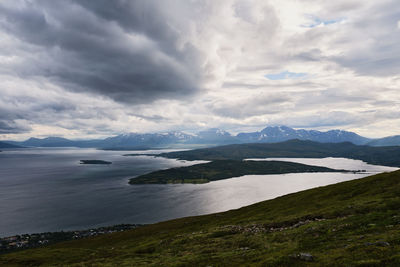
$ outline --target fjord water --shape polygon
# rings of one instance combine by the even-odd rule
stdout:
[[[371,174],[369,173],[317,173],[274,175],[250,175],[198,185],[187,184],[175,185],[128,185],[128,179],[155,170],[194,164],[200,162],[191,162],[148,156],[122,156],[128,153],[158,153],[164,151],[104,151],[92,149],[55,148],[51,149],[24,149],[0,152],[0,237],[18,234],[40,232],[82,229],[125,223],[151,223],[180,217],[217,212],[240,207],[289,193],[315,187],[360,178]],[[396,168],[371,166],[355,160],[327,158],[329,159],[316,159],[313,165],[325,166],[329,160],[329,167],[356,170],[363,169],[369,172],[391,171]],[[112,161],[112,165],[79,165],[80,159],[94,159]],[[285,159],[292,161],[303,159]]]

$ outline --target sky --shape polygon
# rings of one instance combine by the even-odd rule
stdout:
[[[290,127],[321,130],[338,129],[353,131],[368,137],[380,137],[400,134],[400,6],[397,0],[338,0],[334,1],[312,0],[220,0],[145,0],[96,0],[0,0],[0,139],[22,140],[30,137],[61,136],[74,139],[104,137],[126,132],[160,132],[174,130],[193,132],[216,127],[233,133],[258,130],[268,125],[285,125]]]

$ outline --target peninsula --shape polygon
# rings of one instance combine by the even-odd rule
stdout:
[[[369,164],[380,165],[395,167],[400,167],[400,146],[373,147],[362,145],[355,145],[349,142],[339,143],[320,143],[311,141],[297,140],[290,140],[279,143],[257,143],[229,145],[207,148],[184,151],[179,151],[166,153],[162,153],[156,156],[186,160],[206,160],[210,161],[217,160],[240,160],[252,158],[314,158],[337,157],[341,157],[364,161]]]
[[[216,160],[216,161],[184,167],[172,168],[153,172],[130,179],[129,184],[164,184],[187,183],[191,183],[196,184],[203,183],[247,175],[255,175],[278,174],[313,172],[351,172],[346,170],[337,170],[324,167],[307,165],[298,163],[278,161],[251,161],[229,160]]]

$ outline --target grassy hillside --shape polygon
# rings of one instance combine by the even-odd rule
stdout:
[[[299,158],[312,158],[335,157],[343,157],[362,160],[371,164],[382,165],[396,167],[400,167],[400,146],[382,147],[359,146],[348,142],[342,143],[320,143],[309,141],[292,140],[284,142],[268,144],[262,143],[242,144],[222,146],[211,148],[199,149],[186,151],[174,152],[160,154],[161,157],[175,158],[186,160],[239,160],[249,158],[284,157]]]
[[[343,170],[336,170],[324,167],[313,166],[297,163],[277,161],[247,161],[225,160],[217,160],[217,161],[189,166],[156,171],[130,179],[130,184],[156,184],[179,183],[202,183],[247,175],[275,174],[309,172],[334,172],[345,171]]]
[[[239,209],[216,214],[178,219],[142,227],[126,232],[62,243],[42,248],[23,251],[0,256],[0,266],[173,266],[400,266],[400,171],[396,171],[292,194]]]

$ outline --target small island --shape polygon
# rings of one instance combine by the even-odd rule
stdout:
[[[338,170],[324,167],[307,165],[298,163],[278,161],[250,161],[228,160],[219,160],[211,162],[184,167],[172,168],[153,172],[133,178],[129,180],[129,184],[180,184],[185,183],[198,184],[247,175],[255,175],[278,174],[295,173],[318,172],[353,172],[346,170]]]
[[[112,162],[100,160],[80,160],[80,164],[94,164],[107,165],[112,164]]]

